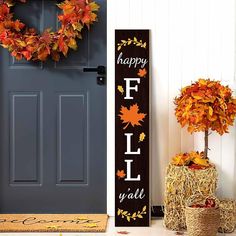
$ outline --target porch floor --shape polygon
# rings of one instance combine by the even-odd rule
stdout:
[[[124,227],[120,227],[118,228],[114,227],[114,217],[110,217],[108,223],[107,233],[63,233],[63,236],[83,236],[81,235],[88,236],[119,236],[123,235],[116,232],[121,231],[128,231],[130,236],[172,236],[176,235],[175,232],[166,230],[163,226],[163,222],[162,219],[154,219],[153,218],[151,227],[146,228],[142,227],[138,228],[139,227],[130,228]],[[0,235],[9,236],[21,236],[25,235],[30,236],[40,236],[38,235],[44,236],[48,235],[53,236],[59,236],[59,233],[0,233]],[[236,236],[236,230],[235,233],[231,234],[219,234],[219,236],[229,235],[232,236]],[[187,236],[187,233],[183,234]]]

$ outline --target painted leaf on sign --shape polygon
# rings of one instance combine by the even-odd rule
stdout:
[[[117,170],[116,176],[117,174],[118,179],[122,179],[125,178],[126,174],[125,174],[124,170]]]
[[[123,95],[124,91],[123,87],[120,85],[118,85],[117,88],[119,92]]]
[[[141,126],[141,123],[139,122],[143,122],[144,117],[145,119],[146,114],[142,113],[139,113],[139,106],[136,104],[133,105],[129,107],[131,108],[124,107],[126,106],[121,106],[120,112],[121,114],[119,115],[121,120],[122,120],[122,123],[126,123],[126,124],[123,129],[125,129],[130,125],[132,125],[134,128],[135,124],[137,126]]]
[[[143,142],[146,136],[144,132],[142,132],[139,136],[139,142]]]
[[[147,73],[147,71],[144,67],[144,69],[139,69],[139,71],[137,75],[142,78],[142,77],[146,77]]]

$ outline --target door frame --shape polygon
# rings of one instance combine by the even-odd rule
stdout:
[[[115,216],[115,88],[115,62],[114,64],[115,58],[115,30],[113,27],[113,22],[114,18],[109,10],[109,3],[107,0],[107,214],[111,216]]]

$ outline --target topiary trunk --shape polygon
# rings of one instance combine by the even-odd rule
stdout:
[[[208,157],[208,139],[209,133],[208,128],[205,132],[205,139],[204,137],[205,141],[204,154],[204,159],[207,159]]]

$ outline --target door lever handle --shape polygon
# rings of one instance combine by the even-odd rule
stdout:
[[[88,68],[83,68],[83,72],[97,72],[98,75],[105,75],[106,73],[106,67],[104,66],[99,66],[96,68],[92,68],[94,67]]]

